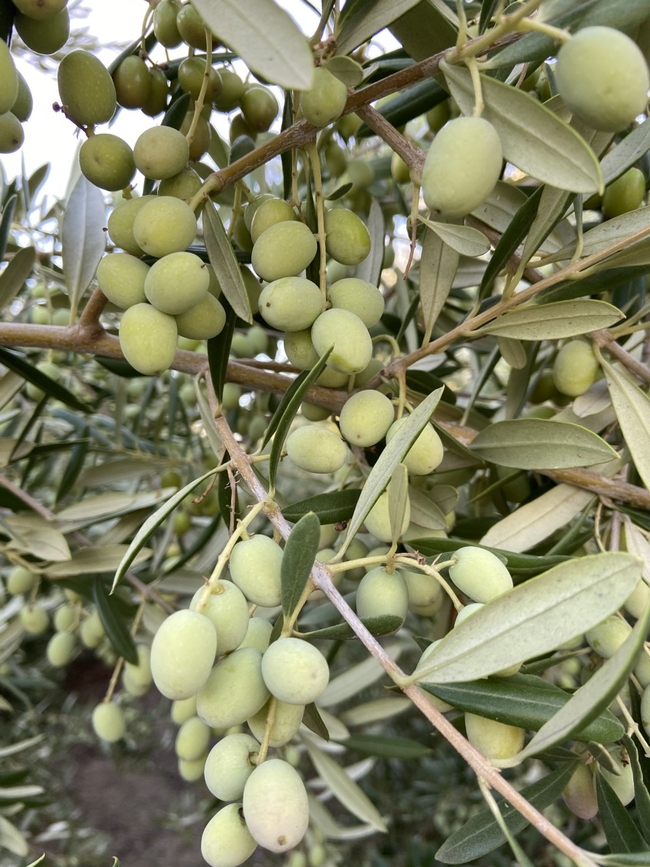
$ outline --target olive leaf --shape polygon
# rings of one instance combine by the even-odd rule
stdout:
[[[460,259],[459,253],[443,241],[439,234],[428,228],[423,239],[420,266],[419,293],[424,321],[424,330],[423,345],[427,344],[430,340],[433,329],[440,313],[447,299],[455,277]]]
[[[344,7],[339,20],[341,29],[336,41],[336,47],[339,55],[347,55],[417,4],[420,0],[364,0],[352,3],[348,1]]]
[[[286,542],[282,559],[281,570],[281,600],[283,612],[287,619],[291,616],[301,597],[308,580],[319,548],[320,530],[320,522],[318,518],[313,512],[309,512],[301,518],[292,530]]]
[[[249,69],[270,82],[287,89],[305,90],[311,86],[314,65],[307,40],[289,15],[272,0],[222,0],[216,7],[212,0],[191,0],[193,5],[213,32],[244,60]]]
[[[316,495],[283,507],[282,512],[286,520],[290,522],[295,522],[309,512],[314,512],[322,524],[335,524],[349,519],[352,515],[361,492],[360,489],[346,489],[339,491],[334,491]]]
[[[106,246],[104,227],[105,221],[105,207],[102,191],[80,174],[67,203],[62,226],[62,254],[64,278],[70,302],[70,321],[74,322],[80,301],[90,284]]]
[[[599,771],[595,773],[595,784],[598,806],[598,812],[607,841],[612,853],[640,853],[647,859],[646,864],[650,858],[647,844],[630,814],[625,808],[612,787]]]
[[[650,434],[650,399],[628,376],[603,358],[601,358],[600,363],[605,374],[613,406],[624,437],[633,459],[637,470],[647,488],[650,487],[650,452],[648,445]]]
[[[476,436],[470,446],[471,450],[483,459],[493,462],[501,466],[523,469],[551,469],[586,466],[605,462],[617,458],[615,450],[599,436],[586,428],[576,424],[539,419],[516,419],[502,421],[491,425]]]
[[[552,340],[576,336],[609,327],[624,317],[622,312],[607,302],[588,299],[571,301],[561,301],[540,305],[522,307],[516,310],[504,313],[492,322],[475,331],[474,335],[489,334],[521,340]]]
[[[442,222],[438,222],[419,216],[419,221],[426,225],[450,247],[462,256],[478,257],[483,255],[490,250],[491,244],[484,234],[478,230],[468,226]]]
[[[204,204],[203,217],[203,231],[207,254],[225,297],[236,314],[247,322],[252,323],[252,314],[247,292],[239,266],[231,244],[227,236],[218,212],[212,202],[208,199]]]
[[[438,645],[427,660],[411,678],[416,682],[450,683],[484,677],[553,650],[600,622],[619,608],[635,587],[642,570],[637,557],[615,551],[567,561],[497,597],[453,629]]]
[[[561,189],[582,193],[602,192],[603,184],[600,166],[593,151],[576,130],[562,121],[551,111],[524,91],[511,87],[496,79],[480,75],[485,106],[482,116],[494,126],[501,140],[505,158],[532,177]],[[474,89],[470,71],[442,60],[440,65],[452,93],[464,114],[470,115],[474,105]]]
[[[20,291],[32,271],[36,257],[36,251],[34,247],[30,246],[18,249],[0,276],[0,310],[6,308]]]

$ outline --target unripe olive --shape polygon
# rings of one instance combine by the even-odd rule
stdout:
[[[189,3],[182,6],[178,12],[176,22],[178,30],[184,42],[194,48],[205,50],[206,46],[205,24],[202,18],[193,5]]]
[[[172,196],[180,199],[188,203],[200,189],[202,182],[197,173],[192,168],[185,168],[182,171],[170,178],[160,181],[158,188],[158,196]]]
[[[203,774],[206,756],[204,755],[195,760],[178,759],[178,772],[180,777],[184,780],[191,783],[196,782],[202,778]]]
[[[267,536],[258,534],[235,545],[232,552],[229,565],[232,581],[239,587],[250,602],[265,607],[273,607],[280,604],[280,574],[283,552],[279,545]]]
[[[350,137],[355,136],[363,121],[356,113],[349,113],[339,119],[336,124],[336,128],[340,135],[346,142]]]
[[[263,653],[269,645],[272,631],[272,624],[267,620],[263,618],[253,616],[249,620],[246,634],[239,647],[254,647],[258,649]]]
[[[12,153],[18,150],[22,145],[24,141],[24,132],[21,124],[12,112],[8,111],[0,116],[0,153]]]
[[[49,640],[46,649],[46,656],[50,664],[56,667],[64,667],[70,662],[75,648],[76,642],[75,636],[69,632],[56,632]]]
[[[79,632],[81,642],[84,646],[92,649],[98,647],[105,636],[105,631],[99,615],[95,608],[88,617],[82,622]]]
[[[647,687],[650,683],[650,659],[644,647],[639,654],[634,669],[634,674],[643,688]]]
[[[153,681],[151,669],[151,650],[149,646],[141,644],[137,644],[136,649],[138,660],[137,664],[125,662],[124,669],[124,675],[128,680],[131,687],[136,687],[137,694],[144,695]]]
[[[638,208],[644,200],[646,184],[644,174],[637,168],[631,167],[612,183],[607,186],[603,197],[602,208],[604,214],[609,218],[613,218]]]
[[[244,83],[238,75],[230,70],[224,68],[220,70],[222,82],[222,89],[220,94],[214,101],[214,107],[220,111],[228,112],[236,108],[244,92]]]
[[[592,771],[589,766],[581,763],[575,770],[562,793],[562,799],[570,811],[578,817],[587,820],[594,818],[598,811],[598,806]]]
[[[10,573],[7,579],[6,586],[8,593],[12,595],[26,594],[30,591],[38,579],[37,574],[26,568],[21,566],[16,566]]]
[[[394,419],[394,408],[388,397],[380,392],[372,390],[358,392],[350,396],[341,410],[340,419],[340,427],[342,435],[352,446],[366,447],[374,445],[384,438]]]
[[[645,611],[646,607],[650,601],[650,588],[641,577],[638,582],[634,590],[626,600],[624,604],[624,609],[636,619],[640,619]]]
[[[262,233],[273,225],[282,222],[298,220],[297,214],[291,205],[283,199],[273,197],[264,201],[254,210],[250,226],[250,232],[253,243],[255,243]]]
[[[624,642],[632,631],[630,624],[617,615],[611,615],[585,633],[585,638],[590,647],[601,657],[609,659]]]
[[[127,309],[135,304],[145,302],[144,283],[150,267],[133,255],[118,252],[109,254],[101,259],[97,271],[97,278],[100,288],[109,301],[122,309]]]
[[[210,279],[206,266],[197,255],[187,252],[175,252],[165,256],[153,264],[146,275],[144,288],[147,299],[158,311],[174,316],[185,313],[207,296]]]
[[[623,805],[626,806],[631,803],[635,796],[634,780],[633,771],[627,752],[623,747],[614,747],[612,751],[612,756],[621,771],[620,775],[609,771],[603,767],[599,767],[599,772],[612,788]]]
[[[113,73],[113,80],[115,85],[117,102],[123,107],[129,109],[138,109],[142,107],[149,96],[150,84],[149,70],[142,58],[137,55],[130,55],[122,61]]]
[[[95,732],[100,739],[109,743],[113,743],[118,741],[125,735],[126,727],[123,710],[120,706],[112,702],[102,702],[94,708],[92,715],[92,725]]]
[[[186,338],[196,340],[206,340],[215,337],[223,330],[226,319],[226,313],[220,301],[208,293],[196,304],[184,313],[176,316],[176,321],[179,335]]]
[[[213,795],[222,801],[233,801],[238,800],[242,797],[245,784],[256,766],[256,762],[259,751],[259,743],[253,736],[243,733],[238,733],[225,736],[211,749],[207,757],[204,770],[205,781],[208,788]]]
[[[388,492],[384,491],[377,500],[364,520],[365,528],[378,540],[384,542],[391,542],[392,538],[388,506]],[[403,518],[400,535],[406,531],[409,525],[410,519],[410,502],[407,498],[407,504]]]
[[[116,96],[114,84],[108,71],[97,57],[88,51],[78,49],[73,51],[65,56],[59,65],[57,76],[60,99],[68,114],[78,125],[94,125],[106,122],[112,117],[116,107]]]
[[[133,228],[135,217],[142,207],[149,202],[157,198],[152,195],[136,197],[123,202],[110,213],[108,220],[108,234],[116,246],[135,256],[141,256],[144,252],[135,240],[133,233]]]
[[[17,10],[28,17],[38,20],[49,20],[66,7],[68,0],[14,0],[13,4]]]
[[[120,346],[126,360],[142,375],[152,375],[160,373],[170,367],[174,359],[176,351],[177,331],[176,323],[173,317],[161,312],[149,304],[139,303],[128,308],[122,317],[119,334]]]
[[[182,723],[177,734],[175,742],[175,751],[178,758],[188,761],[195,761],[201,757],[206,755],[211,735],[211,728],[197,716],[193,716]]]
[[[189,145],[187,139],[180,131],[168,126],[157,126],[148,129],[141,133],[136,142],[134,149],[134,158],[136,166],[145,177],[158,180],[168,178],[177,174],[185,167],[189,157]]]
[[[383,362],[379,359],[375,358],[371,358],[367,366],[361,371],[355,375],[353,386],[355,388],[361,388],[381,372],[384,366]],[[383,393],[390,394],[390,390],[387,386],[381,385],[378,390]]]
[[[300,728],[304,712],[304,705],[292,704],[273,699],[274,703],[273,720],[269,735],[268,743],[270,747],[276,748],[289,742]],[[248,725],[255,738],[261,743],[266,733],[266,723],[270,708],[271,699],[264,707],[248,720]]]
[[[472,546],[466,546],[457,550],[453,555],[458,561],[449,568],[449,575],[456,587],[476,602],[485,603],[513,588],[513,581],[507,568],[497,556],[484,549]]]
[[[19,83],[18,74],[10,51],[6,42],[0,39],[0,114],[4,114],[10,110],[16,101],[18,94]]]
[[[28,84],[23,75],[17,70],[18,80],[18,92],[14,103],[10,108],[11,113],[16,117],[19,122],[23,123],[28,120],[31,115],[33,108],[33,98]]]
[[[345,265],[354,266],[365,260],[371,250],[371,239],[367,228],[361,219],[352,211],[342,208],[336,208],[325,212],[325,225],[327,254],[337,261]]]
[[[53,619],[53,623],[54,627],[57,632],[74,632],[77,625],[77,613],[74,607],[67,605],[63,605],[56,609]]]
[[[223,390],[222,405],[223,409],[228,412],[238,408],[241,395],[241,388],[233,383],[226,383]]]
[[[302,401],[300,410],[303,417],[309,421],[314,422],[322,421],[330,417],[331,413],[331,410],[306,401]]]
[[[408,608],[408,589],[403,577],[399,571],[390,572],[383,566],[378,566],[365,574],[358,585],[356,599],[356,607],[358,616],[363,619],[371,617],[390,615],[399,617],[402,622],[406,619]]]
[[[414,475],[428,475],[440,465],[444,455],[443,446],[439,436],[431,424],[427,424],[420,433],[410,448],[403,460],[409,472]],[[407,416],[403,417],[393,422],[386,435],[386,442],[389,443],[406,420]]]
[[[325,151],[325,164],[331,176],[338,179],[345,171],[348,164],[347,153],[337,142],[330,140],[327,144]]]
[[[650,735],[650,686],[646,686],[642,695],[640,706],[640,711],[641,721],[646,734]]]
[[[237,867],[245,862],[256,850],[257,844],[251,835],[241,815],[241,804],[229,804],[218,811],[207,824],[203,832],[201,840],[201,855],[210,867]]]
[[[554,73],[560,96],[571,111],[594,129],[617,132],[629,125],[635,117],[645,110],[650,80],[644,55],[631,38],[620,31],[609,27],[594,26],[583,28],[562,45],[558,53]]]
[[[166,48],[173,48],[179,45],[182,39],[177,26],[177,16],[180,8],[176,0],[163,0],[154,7],[153,19],[154,33],[158,42]]]
[[[49,618],[47,612],[40,605],[36,604],[21,609],[19,617],[21,625],[26,632],[33,635],[39,635],[46,631],[49,625]]]
[[[599,369],[598,363],[590,344],[580,340],[571,340],[562,347],[555,358],[553,368],[553,377],[556,388],[563,394],[573,397],[580,395],[587,391],[594,381]]]
[[[194,716],[196,716],[196,694],[186,699],[177,700],[173,701],[170,713],[171,720],[177,725],[182,725],[182,723]]]
[[[422,191],[427,206],[448,218],[463,217],[481,204],[488,196],[494,187],[501,172],[503,156],[501,143],[495,128],[482,117],[459,117],[446,124],[437,134],[427,154],[422,173]]]
[[[331,308],[319,315],[312,325],[311,334],[312,343],[319,357],[331,347],[333,347],[326,364],[337,372],[348,375],[360,372],[367,366],[372,356],[372,342],[369,332],[359,317],[349,311],[338,308]]]
[[[178,81],[183,91],[188,92],[193,100],[198,99],[206,72],[205,58],[193,57],[188,57],[181,62],[178,68]],[[208,79],[207,89],[203,100],[207,103],[211,103],[221,93],[221,77],[219,71],[210,66],[207,71]]]
[[[342,467],[348,454],[347,446],[337,433],[327,427],[317,424],[309,424],[295,429],[288,435],[286,442],[286,450],[289,457],[297,466],[309,472],[316,473],[332,473]]]
[[[206,595],[207,588],[203,587],[196,591],[190,603],[190,610],[197,611],[210,619],[214,624],[217,634],[217,651],[219,655],[230,652],[240,646],[247,632],[249,621],[248,602],[240,589],[230,581],[223,580]]]
[[[197,713],[209,725],[215,728],[224,729],[243,723],[260,709],[269,698],[269,692],[262,677],[261,670],[262,654],[255,648],[247,647],[238,649],[221,659],[214,667],[207,680],[197,694]]]
[[[347,101],[348,92],[345,84],[324,67],[319,67],[314,70],[311,89],[300,94],[300,104],[304,116],[308,122],[319,128],[327,126],[341,115]]]
[[[189,142],[189,159],[192,161],[198,161],[209,149],[211,138],[211,130],[210,125],[206,119],[200,116],[193,135],[191,142]],[[180,130],[183,136],[187,136],[193,119],[193,112],[188,112],[185,117],[181,125]]]
[[[196,218],[190,207],[180,199],[170,196],[159,196],[147,201],[136,213],[132,226],[134,240],[144,252],[158,258],[165,256],[171,253],[184,251],[193,242],[197,229]]]
[[[150,117],[155,117],[166,109],[167,105],[167,98],[169,94],[169,85],[165,74],[162,69],[157,67],[149,68],[149,90],[148,95],[141,109],[144,114]]]
[[[511,758],[523,749],[525,732],[523,728],[506,724],[469,713],[465,713],[465,721],[467,737],[471,744],[488,759],[494,760]]]
[[[451,114],[450,109],[450,100],[446,99],[431,109],[426,113],[426,118],[430,131],[435,133],[439,131],[450,118]]]
[[[274,281],[280,278],[296,276],[308,266],[316,254],[317,244],[314,236],[308,226],[298,221],[285,221],[271,226],[259,236],[252,250],[251,262],[256,273],[265,281]]]
[[[385,305],[383,295],[377,287],[367,281],[356,278],[344,278],[333,283],[328,290],[328,297],[332,307],[345,309],[357,315],[369,329],[378,323],[384,311]]]
[[[196,694],[205,683],[211,672],[216,653],[217,641],[216,631],[211,621],[199,613],[184,609],[175,612],[162,623],[154,637],[151,649],[151,671],[155,685],[164,696],[173,700],[186,699]]]
[[[246,782],[243,797],[243,810],[246,824],[252,836],[261,846],[274,852],[283,852],[296,846],[305,835],[309,822],[309,805],[305,786],[297,771],[288,763],[279,759],[269,759],[257,767]]]
[[[303,331],[311,326],[323,310],[323,297],[318,286],[310,280],[295,276],[277,278],[266,285],[259,296],[259,311],[266,322],[274,328],[284,331]]]
[[[278,114],[279,108],[276,98],[269,89],[261,85],[254,84],[246,88],[239,102],[244,118],[251,129],[256,132],[264,132],[268,130]]]
[[[311,340],[311,329],[305,329],[298,331],[290,331],[285,334],[283,339],[284,349],[289,361],[296,367],[302,370],[309,370],[315,365],[319,358]]]
[[[107,133],[93,135],[82,144],[79,153],[79,162],[82,173],[92,183],[100,188],[113,191],[123,189],[129,185],[135,173],[135,165],[131,148],[124,140],[117,136]]]
[[[34,52],[38,54],[51,55],[60,50],[67,43],[70,33],[70,18],[67,8],[63,8],[60,12],[45,21],[34,19],[17,12],[13,22],[16,29],[24,43]]]
[[[431,575],[421,572],[406,570],[401,570],[407,587],[409,609],[420,616],[431,616],[439,610],[444,601],[445,595],[439,582]]]
[[[301,639],[290,637],[275,640],[265,652],[262,659],[262,675],[269,691],[282,702],[295,705],[307,705],[317,700],[325,689],[329,681],[329,668],[325,658],[316,647]]]
[[[236,139],[242,138],[247,147],[246,153],[250,151],[250,144],[252,141],[253,148],[257,133],[248,125],[242,114],[237,114],[232,119],[230,124],[229,139],[231,146],[238,140]],[[250,139],[250,142],[244,140]]]

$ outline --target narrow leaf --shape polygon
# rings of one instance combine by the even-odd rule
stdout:
[[[281,568],[281,599],[283,612],[286,618],[290,618],[303,593],[311,572],[319,546],[320,530],[320,523],[315,513],[311,512],[301,518],[292,530],[285,545]]]
[[[338,54],[348,54],[394,21],[417,4],[420,0],[372,0],[372,2],[363,4],[354,4],[346,3],[341,17],[342,27],[341,31],[337,38],[336,45]],[[349,6],[355,11],[347,11]]]
[[[600,772],[595,774],[595,783],[599,815],[608,844],[613,853],[625,853],[642,852],[648,858],[648,847],[631,816],[621,802],[611,786]]]
[[[625,684],[630,672],[634,667],[640,650],[643,645],[650,620],[650,606],[648,606],[628,637],[618,649],[592,676],[587,682],[578,689],[562,709],[541,728],[520,754],[520,760],[536,754],[573,736],[578,737],[577,731],[584,733],[584,727],[597,717],[613,700]],[[588,737],[584,740],[591,740],[601,743],[608,743],[601,737]]]
[[[108,595],[101,579],[95,578],[93,582],[93,598],[104,629],[109,640],[118,654],[128,662],[138,665],[138,657],[134,642],[129,630],[117,609],[116,600]]]
[[[331,524],[348,520],[352,515],[361,492],[359,489],[347,489],[339,491],[335,491],[313,496],[284,507],[282,513],[287,521],[294,523],[309,512],[314,512],[318,517],[321,524]]]
[[[307,40],[289,15],[272,0],[222,0],[217,4],[209,0],[192,0],[193,5],[213,32],[244,60],[250,70],[270,82],[286,89],[307,90],[311,85],[314,65],[312,55]]]
[[[518,586],[490,602],[447,634],[413,679],[420,682],[449,683],[484,677],[531,658],[548,653],[599,623],[622,605],[637,584],[641,569],[638,558],[617,552],[600,554],[567,561]]]
[[[504,314],[473,333],[478,334],[494,334],[522,340],[555,340],[584,334],[610,326],[624,318],[624,314],[611,304],[602,301],[587,299],[571,301],[560,301],[542,305],[528,306]]]
[[[86,426],[82,433],[82,441],[76,444],[71,450],[70,457],[67,463],[60,480],[56,495],[55,502],[57,504],[70,492],[84,467],[86,457],[88,452],[90,441],[88,435],[88,429]]]
[[[207,254],[226,299],[237,315],[248,323],[252,323],[252,316],[250,304],[241,272],[231,244],[228,238],[217,210],[209,198],[205,203],[203,211],[203,231]]]
[[[638,851],[640,852],[620,853],[609,855],[600,855],[597,862],[604,867],[650,867],[650,851]]]
[[[325,753],[317,747],[311,738],[305,737],[305,744],[311,760],[317,772],[336,798],[355,816],[361,820],[371,825],[378,831],[386,832],[386,827],[379,813],[360,787],[350,778],[344,769]]]
[[[102,192],[80,173],[67,204],[62,226],[62,256],[65,281],[70,301],[70,311],[71,321],[75,320],[79,303],[90,283],[105,249],[105,209]]]
[[[402,737],[364,734],[349,737],[340,742],[348,749],[373,755],[383,758],[413,759],[422,758],[432,753],[432,749],[415,741]]]
[[[220,403],[223,398],[223,389],[226,381],[231,345],[237,319],[237,315],[226,299],[222,298],[222,303],[226,312],[226,320],[224,328],[220,334],[207,341],[207,350],[210,375],[215,395]]]
[[[95,574],[114,571],[119,565],[127,550],[128,545],[120,544],[108,544],[99,546],[91,546],[81,549],[73,554],[70,560],[48,566],[44,571],[47,576],[53,578],[65,578],[70,576]],[[150,558],[152,554],[151,549],[141,549],[133,560],[136,565]]]
[[[515,675],[511,677],[496,677],[484,680],[447,684],[419,684],[422,688],[460,710],[512,725],[541,732],[550,719],[554,720],[573,698],[570,694],[559,688],[553,687],[538,677],[530,675]],[[519,762],[527,755],[531,755],[570,737],[586,742],[611,743],[621,738],[625,730],[619,720],[610,712],[605,710],[594,721],[585,723],[579,730],[572,731],[530,752],[528,746],[518,757]],[[539,738],[537,734],[530,743]]]
[[[650,450],[647,445],[650,440],[650,399],[629,377],[601,357],[600,362],[605,374],[613,406],[624,437],[637,470],[643,481],[646,488],[650,488]]]
[[[435,854],[436,859],[445,864],[465,864],[496,849],[505,842],[505,838],[494,817],[489,809],[485,809],[471,818],[468,822],[450,836]],[[522,787],[521,794],[527,801],[539,810],[543,810],[554,802],[561,794],[576,767],[577,762],[566,762],[559,768],[532,784]],[[500,811],[509,830],[514,834],[520,833],[530,823],[514,807],[502,800],[499,804]]]
[[[17,194],[12,194],[5,203],[0,221],[0,261],[4,260],[6,248],[17,203]],[[0,175],[0,188],[2,184],[2,179]]]
[[[423,239],[420,266],[419,293],[424,321],[424,331],[423,346],[429,342],[437,319],[446,301],[450,291],[458,268],[459,254],[444,242],[440,236],[431,230],[427,230]]]
[[[397,631],[404,622],[401,617],[394,615],[382,615],[361,619],[364,625],[372,635],[377,636],[392,634]],[[356,634],[350,625],[345,622],[309,632],[301,634],[305,637],[313,639],[326,639],[339,640],[356,639]]]
[[[576,131],[539,102],[522,90],[511,87],[496,79],[480,75],[485,107],[482,116],[495,126],[501,140],[505,158],[532,177],[561,189],[582,193],[602,192],[603,184],[599,163],[593,151]],[[440,65],[452,93],[464,114],[470,115],[474,106],[474,90],[471,76],[468,70],[442,60]]]
[[[636,744],[632,738],[626,734],[623,738],[623,745],[626,749],[633,774],[634,781],[635,803],[640,826],[644,837],[650,844],[650,794],[644,780],[643,773]]]
[[[451,248],[461,255],[476,257],[484,255],[490,249],[491,244],[484,234],[478,230],[468,226],[449,223],[436,222],[420,216],[418,219],[428,227]]]
[[[368,476],[347,529],[346,537],[338,553],[343,554],[358,531],[370,510],[385,489],[397,464],[401,462],[415,440],[427,424],[441,397],[442,389],[437,389],[422,401],[408,417],[385,448]]]
[[[374,198],[371,203],[367,221],[367,226],[371,241],[370,253],[357,267],[355,277],[365,280],[375,286],[379,285],[381,273],[383,267],[384,251],[385,229],[384,217],[381,207]]]
[[[0,310],[4,309],[11,303],[22,287],[32,271],[36,255],[35,247],[30,246],[18,250],[0,276]]]
[[[401,463],[394,468],[388,487],[388,509],[392,543],[396,544],[401,534],[407,507],[409,501],[408,486],[408,471],[405,465]]]
[[[0,347],[0,362],[10,369],[38,387],[47,394],[79,412],[88,412],[91,408],[80,400],[70,391],[59,383],[43,373],[14,351]]]
[[[503,466],[531,470],[589,466],[617,458],[615,450],[595,433],[576,424],[540,419],[515,419],[494,423],[479,433],[471,443],[470,449],[483,459]]]
[[[148,540],[173,510],[194,490],[203,482],[220,470],[216,468],[211,470],[189,483],[172,496],[152,515],[146,520],[134,538],[116,571],[111,592],[114,591],[139,552]]]

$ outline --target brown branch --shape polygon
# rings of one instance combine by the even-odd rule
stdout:
[[[85,329],[90,329],[95,326],[98,331],[103,329],[99,322],[99,318],[105,307],[108,300],[99,287],[93,291],[80,316],[78,324]]]
[[[605,329],[599,331],[593,332],[589,335],[597,344],[599,347],[604,348],[618,359],[625,366],[639,378],[646,383],[650,383],[650,369],[644,364],[638,361],[619,344],[609,330]]]

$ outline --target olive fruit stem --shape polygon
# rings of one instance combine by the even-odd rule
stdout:
[[[201,113],[203,108],[209,80],[209,74],[212,64],[212,31],[205,27],[206,43],[205,70],[199,93],[194,106],[194,112],[190,126],[186,134],[186,138],[189,144],[192,144]]]
[[[530,0],[515,11],[507,15],[501,14],[496,19],[496,25],[477,39],[467,44],[449,59],[454,61],[471,56],[476,57],[482,54],[500,38],[516,31],[518,23],[534,12],[541,4],[543,0]]]
[[[474,107],[472,113],[472,117],[481,117],[483,111],[485,106],[482,93],[482,88],[478,65],[475,58],[466,58],[465,62],[471,77],[474,93]]]
[[[326,236],[324,214],[324,201],[321,170],[319,154],[315,142],[308,143],[305,149],[309,157],[314,183],[314,190],[317,220],[317,232],[316,237],[319,247],[319,287],[321,291],[323,302],[323,310],[326,310],[327,296],[326,269],[327,265]]]
[[[311,578],[315,585],[322,590],[353,630],[361,642],[392,679],[467,762],[477,775],[502,794],[507,801],[516,809],[550,842],[581,867],[596,867],[596,863],[557,828],[504,779],[498,769],[491,767],[482,754],[472,746],[446,717],[434,708],[416,684],[407,685],[408,678],[384,648],[369,631],[349,606],[333,584],[328,566],[316,561],[312,569]],[[264,507],[267,516],[282,538],[287,539],[291,531],[291,527],[282,515],[278,505],[268,498],[268,494],[260,480],[255,474],[247,456],[233,434],[225,418],[217,414],[215,420],[217,430],[236,467],[251,493]],[[216,398],[208,376],[208,395],[211,406],[216,407]]]
[[[120,656],[117,660],[112,673],[107,689],[103,702],[111,702],[121,672],[125,662],[124,657]],[[136,634],[143,616],[145,608],[144,598],[140,603],[137,610],[129,633],[133,636]]]
[[[239,521],[234,531],[218,557],[217,562],[203,590],[203,593],[197,607],[198,612],[207,605],[211,595],[215,590],[219,583],[219,579],[229,559],[235,545],[244,534],[247,528],[260,513],[265,509],[267,503],[266,498],[256,503],[251,506],[247,515]]]
[[[534,31],[539,32],[563,44],[571,38],[571,33],[564,29],[533,19],[525,18],[518,23],[513,29],[523,33]]]
[[[274,723],[277,704],[277,700],[275,696],[271,696],[268,706],[268,710],[265,722],[265,728],[263,738],[258,753],[256,763],[259,766],[266,760],[268,752],[272,729]]]

